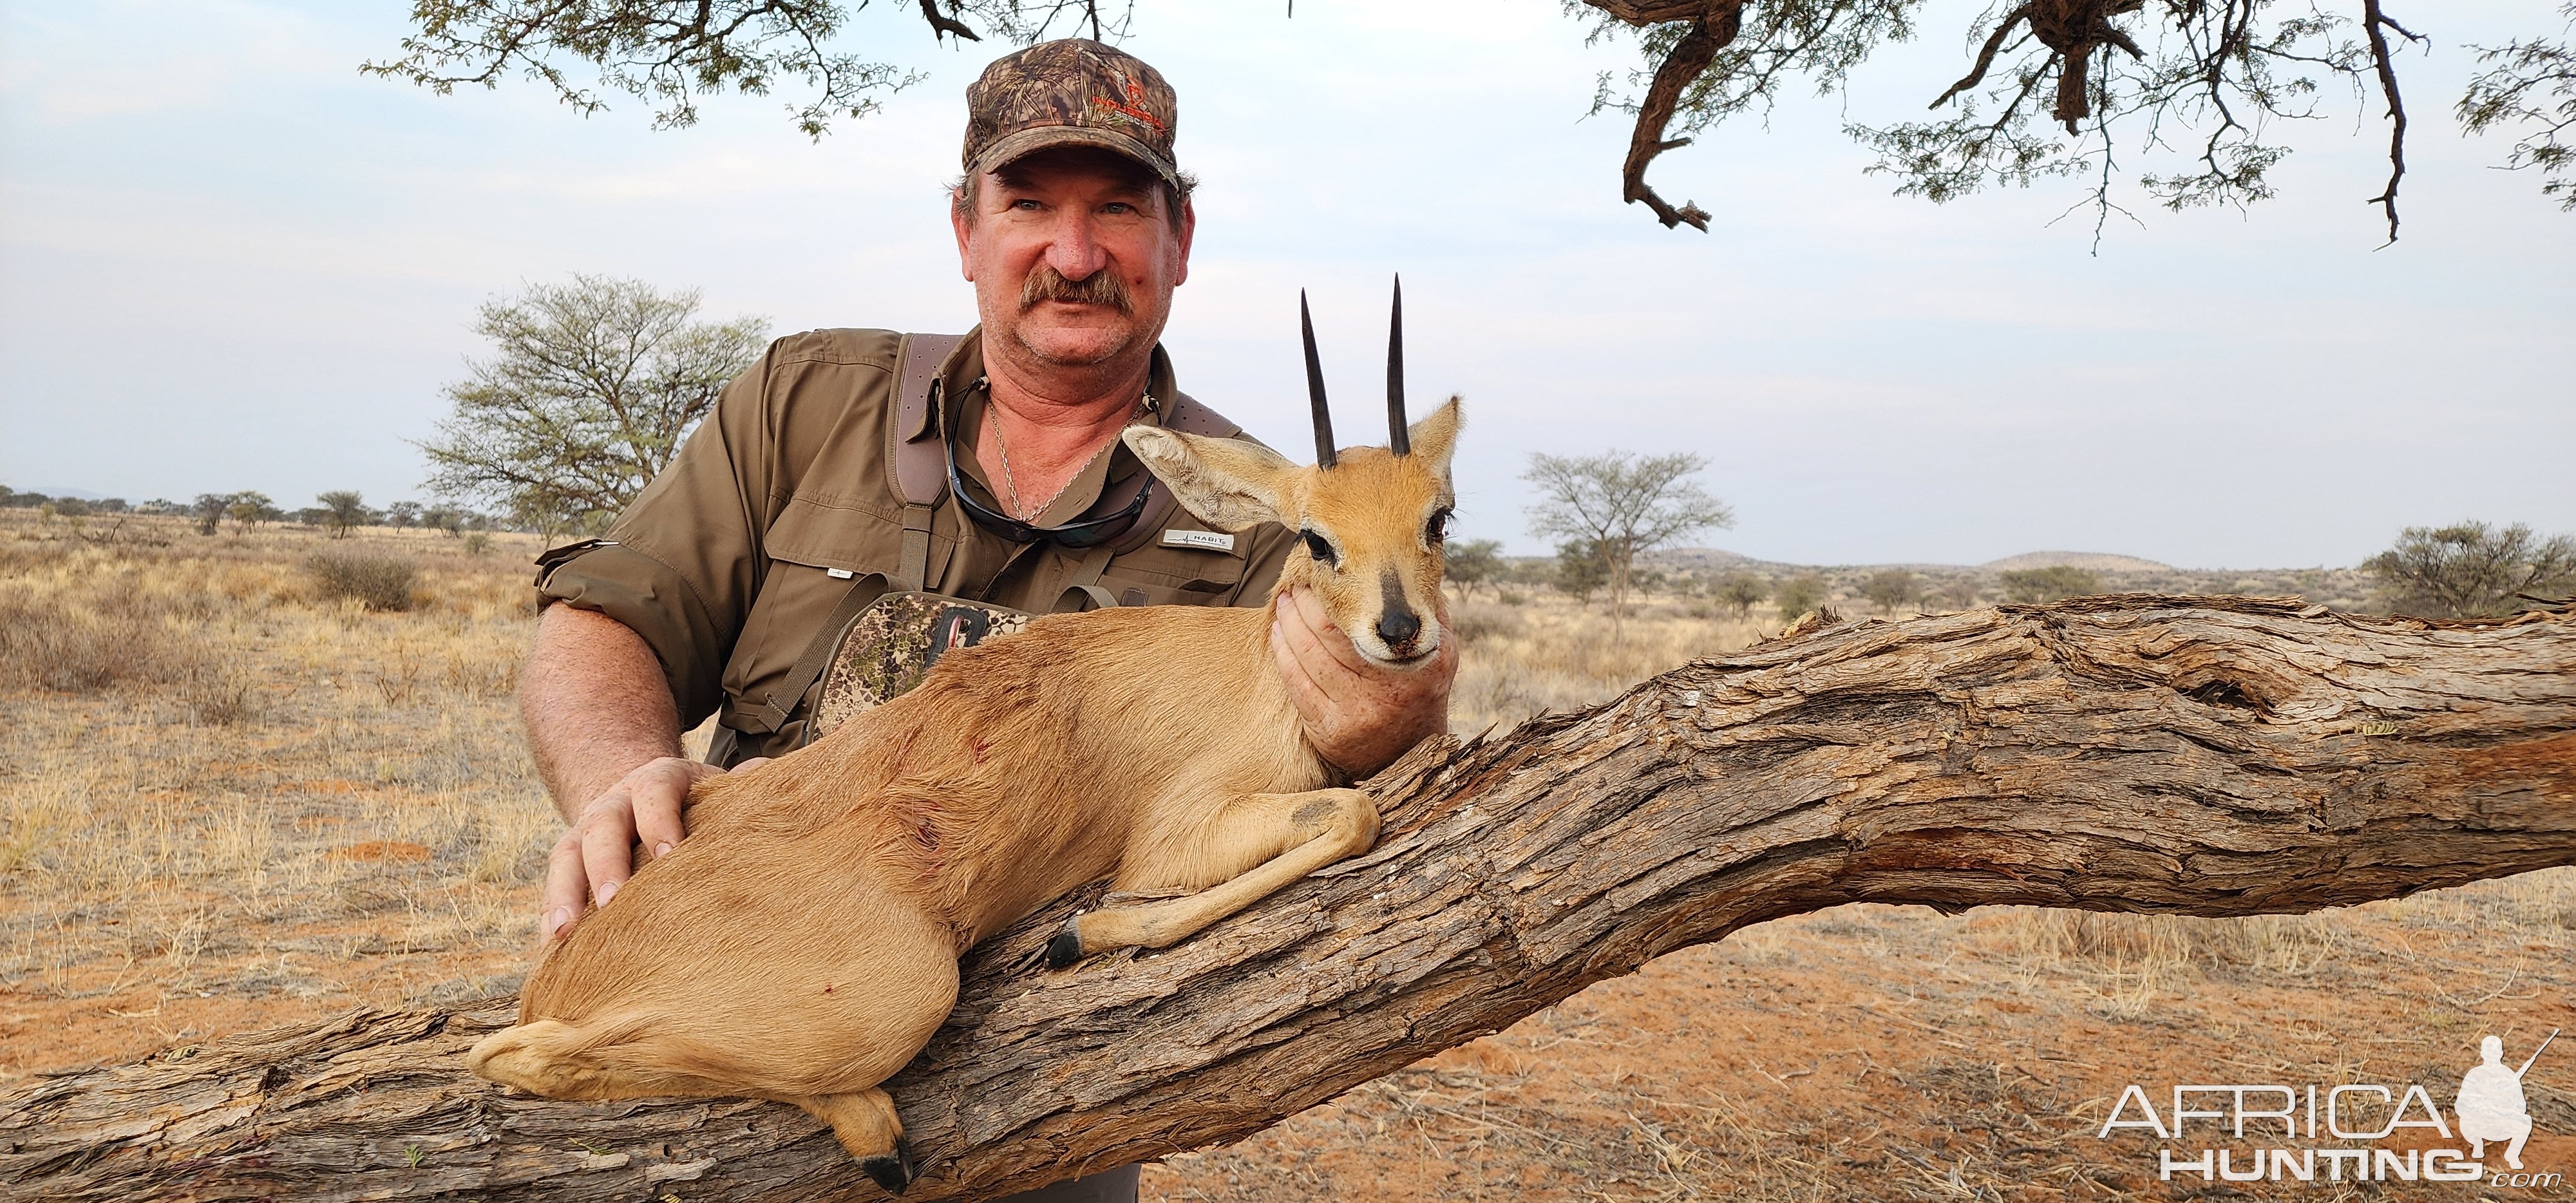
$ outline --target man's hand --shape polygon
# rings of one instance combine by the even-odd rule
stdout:
[[[1444,617],[1441,644],[1428,663],[1409,670],[1382,667],[1363,658],[1347,636],[1330,621],[1321,602],[1308,589],[1294,588],[1275,601],[1271,643],[1278,666],[1308,738],[1327,761],[1358,779],[1378,772],[1424,738],[1446,730],[1449,694],[1457,663],[1458,644]]]
[[[685,836],[682,812],[690,787],[700,779],[723,774],[724,770],[681,757],[659,757],[636,768],[586,805],[553,849],[542,897],[541,928],[545,939],[550,942],[591,904],[605,905],[636,870],[639,843],[650,860],[668,854]],[[762,758],[745,762],[737,770],[767,762]]]

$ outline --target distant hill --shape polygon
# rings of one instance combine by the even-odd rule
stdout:
[[[1659,567],[1684,570],[1736,568],[1756,562],[1750,558],[1738,553],[1713,548],[1691,547],[1665,549],[1650,553],[1643,557],[1645,561]]]
[[[1981,569],[1995,571],[2016,571],[2059,566],[2069,566],[2090,571],[2126,572],[2130,571],[2169,572],[2179,571],[2171,566],[2141,558],[2114,554],[2053,550],[2031,552],[1996,560],[1980,565]]]
[[[1988,573],[2066,565],[2093,571],[2174,573],[2180,570],[2158,562],[2117,554],[2051,550],[2025,553],[1975,566],[1917,562],[1865,566],[1875,568],[1902,568],[1931,573]],[[1642,556],[1640,562],[1666,571],[1751,570],[1778,569],[1806,567],[1761,560],[1728,550],[1700,547],[1662,549]]]
[[[1875,612],[1874,603],[1864,601],[1870,576],[1892,569],[1916,573],[1936,606],[1959,607],[2009,596],[2000,578],[2005,572],[2064,565],[2100,574],[2099,585],[2106,590],[2182,594],[2294,595],[2350,612],[2371,612],[2373,584],[2356,568],[2228,569],[2179,569],[2139,557],[2105,553],[2052,550],[2026,553],[1975,566],[1920,563],[1853,565],[1792,564],[1758,559],[1722,549],[1694,547],[1660,550],[1641,557],[1639,566],[1661,574],[1648,593],[1686,599],[1702,598],[1712,584],[1741,573],[1774,584],[1797,576],[1813,576],[1824,584],[1827,599],[1853,613]],[[1555,556],[1508,557],[1510,582],[1544,588],[1555,575]]]

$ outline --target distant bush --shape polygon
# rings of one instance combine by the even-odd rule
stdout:
[[[1739,620],[1748,615],[1752,607],[1770,596],[1769,583],[1759,577],[1738,572],[1729,574],[1715,585],[1711,593],[1712,600],[1730,610]]]
[[[1898,607],[1918,601],[1923,595],[1920,579],[1912,572],[1900,569],[1889,569],[1874,573],[1863,585],[1863,596],[1879,606],[1883,614],[1891,613]]]
[[[1588,604],[1591,595],[1605,586],[1610,578],[1598,543],[1574,540],[1559,544],[1552,583],[1557,589],[1576,598],[1578,602]]]
[[[414,562],[402,557],[358,552],[320,551],[309,557],[304,566],[320,595],[326,600],[353,599],[372,611],[399,612],[411,609],[418,568]]]
[[[1471,598],[1476,588],[1496,581],[1503,568],[1500,540],[1450,540],[1442,545],[1446,580],[1458,587],[1462,599]]]
[[[1804,574],[1779,584],[1773,594],[1781,621],[1792,622],[1819,608],[1825,600],[1827,591],[1825,582],[1815,574]]]
[[[2070,597],[2093,595],[2101,590],[2095,573],[2069,565],[2057,565],[2037,569],[2006,571],[2000,574],[2007,601],[2018,603],[2046,603]]]
[[[1452,613],[1450,626],[1462,640],[1471,645],[1491,638],[1516,636],[1525,633],[1527,623],[1515,609],[1462,602]]]
[[[184,679],[194,669],[194,657],[162,624],[145,616],[74,608],[58,596],[0,597],[0,685],[83,694],[126,684],[155,684]]]

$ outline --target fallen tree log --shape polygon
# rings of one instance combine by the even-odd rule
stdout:
[[[1658,955],[1776,917],[1862,900],[1958,909],[1998,903],[2202,915],[2300,912],[2576,862],[2576,614],[2475,625],[2355,618],[2282,600],[2121,596],[1891,622],[1808,622],[1785,638],[1673,671],[1589,712],[1536,719],[1505,736],[1424,745],[1373,784],[1387,817],[1380,845],[1167,952],[1106,957],[1054,974],[1033,965],[1073,898],[969,953],[961,1004],[931,1045],[891,1086],[926,1168],[910,1199],[977,1198],[1241,1137],[1427,1055],[1492,1031]],[[40,1199],[803,1199],[879,1197],[817,1123],[788,1107],[729,1099],[570,1105],[511,1095],[462,1071],[460,1051],[513,1014],[498,1000],[452,1012],[357,1012],[327,1024],[172,1050],[145,1063],[44,1078],[0,1101],[0,1193]]]

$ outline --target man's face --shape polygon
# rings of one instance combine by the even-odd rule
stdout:
[[[1151,176],[1102,151],[1070,149],[1034,154],[980,177],[972,214],[952,213],[964,275],[975,284],[988,355],[998,353],[1052,367],[1091,368],[1152,347],[1167,320],[1172,290],[1185,281],[1194,218],[1185,202],[1180,222],[1170,221],[1163,191]]]

